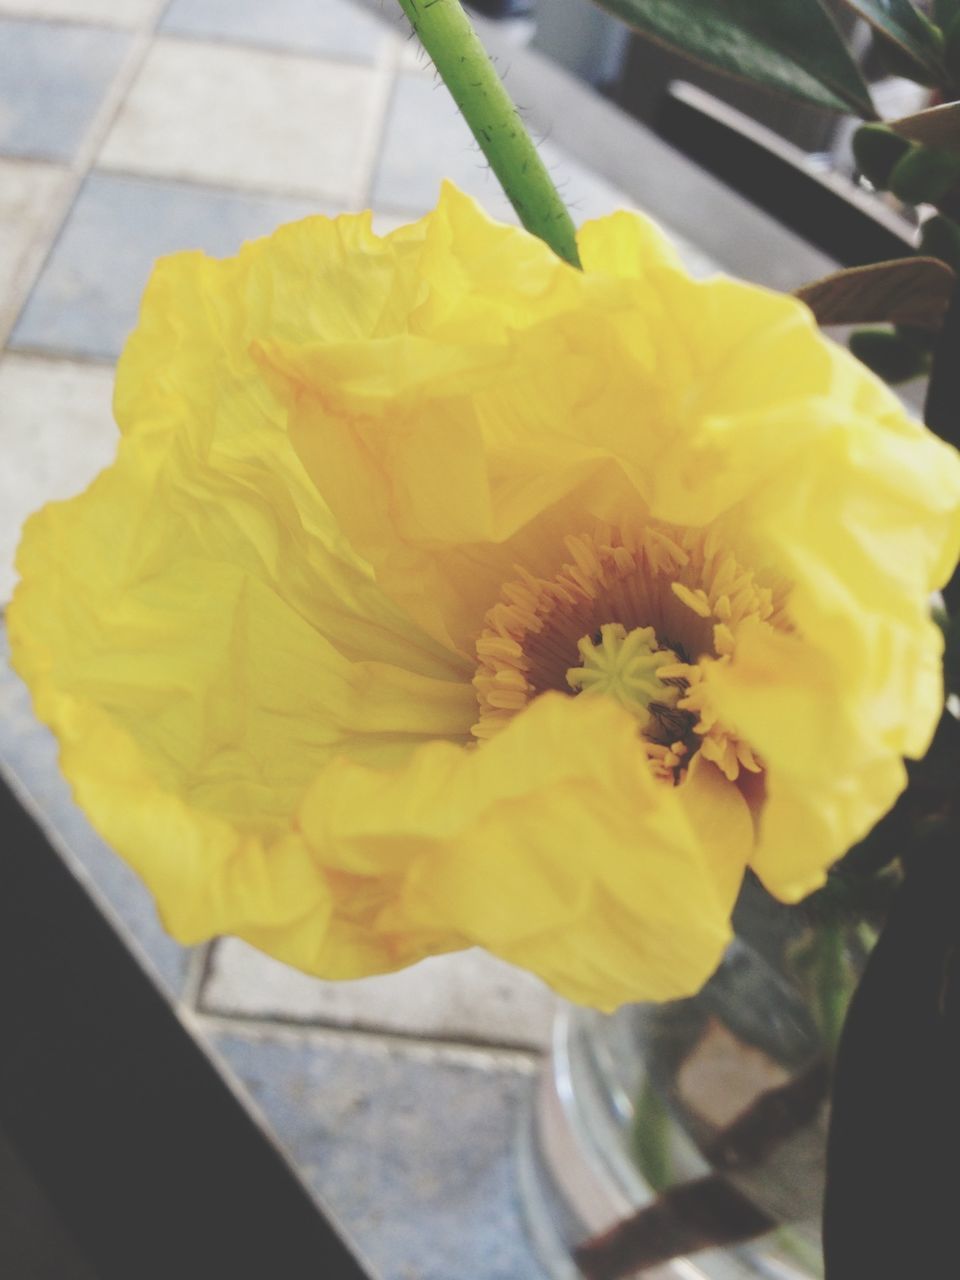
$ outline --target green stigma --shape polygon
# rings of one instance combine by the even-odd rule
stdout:
[[[650,703],[673,707],[683,691],[680,686],[664,683],[658,673],[660,668],[678,663],[679,659],[672,650],[658,647],[656,633],[652,627],[639,627],[628,631],[619,622],[602,625],[599,632],[582,638],[577,645],[583,663],[566,671],[567,682],[575,692],[607,695],[613,698],[634,715],[641,729],[646,729],[652,717]]]

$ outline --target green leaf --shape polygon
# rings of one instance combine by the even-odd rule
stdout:
[[[943,53],[943,38],[939,30],[907,0],[843,0],[847,5],[906,53],[927,72],[933,83],[940,83],[944,76]]]
[[[960,274],[960,228],[955,221],[943,215],[939,214],[926,220],[921,227],[920,253],[926,256],[937,258],[949,265],[956,273]]]
[[[632,1151],[639,1170],[652,1189],[658,1193],[667,1189],[672,1181],[672,1165],[670,1143],[672,1121],[666,1105],[650,1079],[645,1072],[641,1089],[636,1101],[631,1136]]]
[[[892,385],[897,385],[925,373],[929,366],[929,360],[914,345],[893,332],[875,329],[860,329],[851,334],[848,347],[853,355],[880,377]]]
[[[887,190],[890,176],[896,164],[910,148],[910,143],[883,124],[870,123],[860,126],[855,132],[852,143],[854,158],[859,170],[877,190]]]
[[[917,144],[897,163],[890,175],[889,190],[905,203],[916,205],[924,203],[937,204],[960,182],[960,153],[945,148]]]
[[[600,7],[619,17],[638,32],[711,67],[766,88],[834,111],[850,111],[866,119],[877,119],[866,84],[821,0],[596,0]]]
[[[960,14],[957,14],[944,30],[945,42],[945,51],[944,60],[951,85],[956,85],[960,80]],[[952,92],[947,96],[954,96]]]

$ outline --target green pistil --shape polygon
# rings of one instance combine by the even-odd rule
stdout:
[[[681,688],[664,682],[658,674],[660,668],[677,663],[679,659],[672,650],[658,647],[656,633],[652,627],[633,628],[629,633],[622,624],[612,623],[601,626],[598,639],[596,635],[582,638],[577,645],[583,664],[569,669],[566,674],[567,683],[578,693],[602,694],[613,698],[634,715],[641,729],[646,729],[652,717],[651,703],[673,707],[682,693]]]

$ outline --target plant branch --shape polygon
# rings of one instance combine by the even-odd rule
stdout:
[[[458,0],[398,0],[454,100],[525,228],[548,244],[558,256],[574,266],[580,267],[574,223],[498,74]]]

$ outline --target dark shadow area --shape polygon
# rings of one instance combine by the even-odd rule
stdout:
[[[281,1153],[252,1117],[9,788],[0,780],[0,1085],[0,1176],[13,1192],[0,1217],[0,1274],[13,1280],[172,1280],[260,1280],[274,1276],[289,1280],[369,1280],[366,1273]]]

